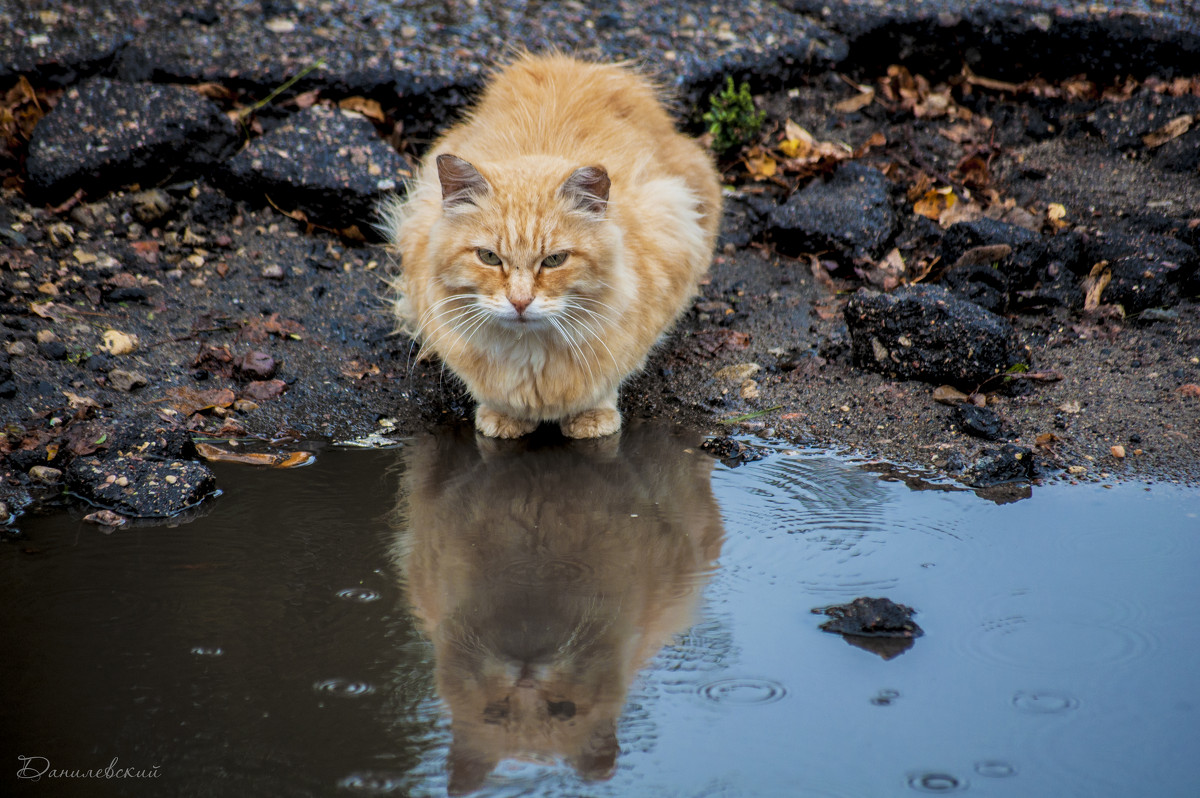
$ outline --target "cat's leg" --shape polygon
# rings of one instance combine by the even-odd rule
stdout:
[[[503,438],[518,438],[535,430],[538,425],[537,421],[518,419],[499,412],[483,404],[478,404],[475,416],[475,426],[478,432],[488,437]]]
[[[615,393],[600,406],[567,417],[560,422],[560,427],[563,434],[570,438],[593,438],[610,435],[617,432],[621,426],[621,417],[617,407],[617,397]]]

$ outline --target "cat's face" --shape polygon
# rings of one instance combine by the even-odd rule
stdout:
[[[486,324],[520,333],[549,330],[567,339],[581,340],[592,335],[599,317],[606,317],[612,308],[610,295],[619,234],[607,218],[609,177],[601,167],[575,168],[557,159],[529,157],[481,170],[451,155],[442,155],[438,159],[444,213],[432,232],[431,241],[439,266],[436,278],[441,294],[419,323],[423,330],[449,329],[465,337]]]

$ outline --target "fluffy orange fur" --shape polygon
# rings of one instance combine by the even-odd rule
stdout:
[[[519,437],[545,421],[557,421],[567,437],[598,437],[619,430],[618,391],[623,380],[642,367],[653,345],[683,312],[710,263],[721,211],[720,181],[709,156],[696,142],[678,133],[651,83],[628,66],[582,62],[563,54],[521,56],[491,79],[476,107],[437,141],[426,156],[406,199],[384,206],[386,231],[401,254],[395,308],[401,325],[463,381],[477,403],[476,429],[491,437]]]

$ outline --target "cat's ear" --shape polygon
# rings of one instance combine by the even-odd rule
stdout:
[[[442,154],[436,158],[439,179],[442,189],[443,207],[447,210],[467,204],[474,205],[476,198],[485,195],[490,191],[490,186],[485,179],[472,164],[456,156],[449,154]]]
[[[581,211],[596,216],[604,216],[607,207],[611,180],[603,166],[586,166],[574,171],[561,187],[560,194],[567,199],[573,210]]]

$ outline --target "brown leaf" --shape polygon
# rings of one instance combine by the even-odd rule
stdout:
[[[218,407],[229,407],[235,400],[235,396],[232,390],[226,389],[211,389],[203,391],[199,391],[183,386],[178,386],[167,390],[166,401],[179,413],[184,416]]]
[[[359,96],[352,96],[340,100],[338,104],[341,109],[358,113],[377,123],[382,123],[386,121],[386,117],[379,102],[375,100]]]
[[[872,103],[875,98],[875,89],[867,87],[858,94],[842,100],[833,105],[833,109],[839,113],[853,113],[859,111]]]
[[[235,98],[234,92],[221,84],[213,82],[195,84],[191,86],[192,90],[209,99],[215,100],[219,102],[232,102]]]
[[[932,396],[934,400],[942,404],[951,405],[956,405],[968,401],[968,395],[949,385],[943,385],[934,389]]]
[[[750,341],[750,334],[725,328],[709,330],[703,330],[695,333],[692,337],[693,349],[697,354],[712,355],[722,351],[740,351],[748,348]]]
[[[380,368],[374,364],[363,364],[356,360],[351,360],[342,367],[340,371],[342,375],[352,379],[360,380],[370,376],[378,376],[381,372]]]
[[[932,188],[926,191],[924,195],[914,203],[914,212],[931,219],[938,220],[943,212],[953,207],[958,202],[952,188],[948,187]]]
[[[1084,312],[1089,313],[1096,311],[1099,306],[1102,293],[1112,279],[1112,274],[1107,261],[1100,261],[1093,266],[1089,274],[1083,281],[1083,287],[1085,295]]]
[[[239,376],[256,378],[262,380],[271,378],[275,373],[277,366],[276,361],[266,353],[256,350],[252,350],[243,355],[236,363],[234,367]]]
[[[958,258],[951,268],[955,269],[967,266],[992,264],[998,262],[1012,253],[1012,246],[1005,244],[979,246],[969,249]]]
[[[248,398],[260,402],[278,398],[286,389],[287,385],[283,380],[274,379],[270,380],[251,381],[242,391],[243,398]]]
[[[1142,140],[1147,148],[1154,149],[1182,135],[1188,131],[1196,120],[1194,116],[1186,114],[1174,118],[1164,126],[1143,136]]]
[[[1177,391],[1181,396],[1191,398],[1200,398],[1200,385],[1189,383],[1180,386]]]
[[[227,346],[216,347],[206,343],[202,343],[191,365],[195,368],[201,368],[211,373],[226,377],[231,376],[233,356]]]
[[[291,468],[309,464],[315,460],[315,456],[311,453],[306,451],[299,451],[286,454],[282,453],[258,453],[236,451],[206,443],[196,443],[196,450],[205,459],[211,462],[224,462],[280,468]]]

